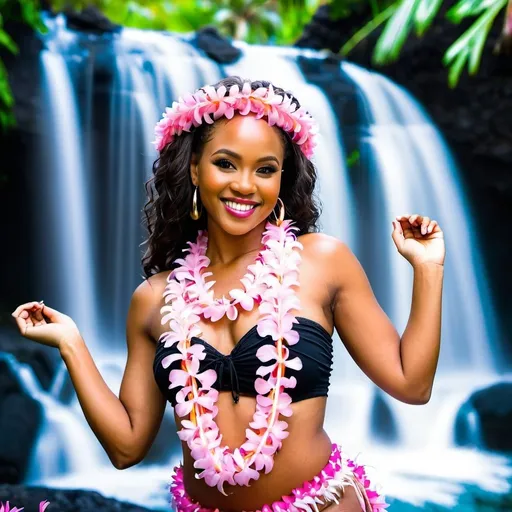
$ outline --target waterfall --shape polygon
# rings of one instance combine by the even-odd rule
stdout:
[[[486,277],[483,271],[478,244],[471,227],[471,216],[464,197],[457,170],[438,131],[416,102],[401,88],[384,77],[349,64],[343,64],[344,70],[358,85],[373,119],[365,145],[368,149],[371,166],[370,171],[377,177],[372,183],[384,202],[384,209],[375,220],[380,230],[388,232],[390,220],[399,214],[416,212],[426,214],[440,222],[447,241],[447,252],[443,304],[442,345],[442,354],[439,367],[440,372],[453,372],[455,368],[486,373],[493,371],[492,348],[497,335],[496,323]],[[405,260],[396,257],[395,246],[388,243],[385,248],[392,253],[388,257],[393,290],[388,303],[384,305],[400,333],[405,328],[409,314],[412,285],[412,275]]]
[[[296,58],[325,59],[319,52],[235,43],[243,55],[235,64],[217,65],[183,38],[164,33],[126,29],[119,34],[98,36],[76,34],[66,29],[62,17],[47,20],[50,29],[41,58],[48,109],[42,122],[49,150],[41,172],[44,203],[38,222],[54,233],[51,243],[40,242],[43,257],[54,270],[43,277],[40,289],[53,291],[52,303],[76,320],[101,372],[114,392],[118,392],[126,357],[125,320],[130,296],[141,280],[143,184],[151,175],[151,165],[156,156],[153,128],[167,105],[184,93],[233,73],[250,79],[267,79],[293,92],[318,121],[321,130],[314,162],[318,170],[318,194],[323,205],[321,230],[344,241],[357,256],[362,247],[368,247],[371,257],[367,267],[383,308],[402,334],[410,311],[412,276],[410,265],[398,254],[391,238],[391,221],[397,214],[421,212],[439,221],[447,239],[442,345],[439,370],[431,402],[420,408],[400,403],[377,389],[352,360],[336,333],[333,337],[335,360],[326,419],[326,431],[352,453],[361,450],[382,473],[385,492],[415,504],[434,499],[451,507],[466,484],[476,483],[493,492],[503,492],[502,459],[454,448],[452,438],[455,414],[474,388],[494,382],[498,378],[491,350],[498,331],[469,211],[455,166],[440,135],[416,101],[401,88],[381,76],[345,62],[340,64],[344,75],[355,84],[368,125],[360,132],[361,171],[368,183],[368,216],[357,211],[358,197],[349,177],[345,143],[338,116],[323,90],[305,79]],[[35,450],[28,483],[98,489],[108,495],[166,510],[165,491],[149,498],[151,484],[135,496],[129,489],[155,477],[163,485],[178,454],[164,452],[159,463],[124,470],[121,479],[113,468],[86,423],[76,397],[66,406],[59,399],[69,382],[65,366],[60,368],[49,394],[41,390],[28,367],[10,359],[28,391],[45,406],[45,422]],[[456,478],[452,485],[434,480],[433,461],[448,458]],[[384,426],[375,419],[377,405],[390,421],[388,427],[395,444],[377,442]],[[411,485],[404,475],[431,477],[429,485]],[[48,452],[58,452],[58,463],[48,466]],[[78,443],[86,457],[77,460],[74,448]],[[100,138],[93,131],[102,129]]]
[[[40,195],[38,199],[38,226],[40,253],[46,261],[45,272],[38,275],[45,283],[43,289],[50,291],[45,298],[47,303],[71,316],[88,339],[96,340],[97,313],[94,302],[97,291],[94,278],[93,261],[91,256],[93,229],[89,220],[88,206],[86,199],[89,195],[83,168],[84,159],[75,89],[71,79],[66,60],[59,54],[46,50],[41,53],[43,84],[47,98],[44,119],[46,129],[50,128],[50,141],[43,156],[45,174],[41,182]],[[56,225],[59,229],[50,229]]]

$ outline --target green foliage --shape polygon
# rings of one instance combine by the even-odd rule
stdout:
[[[413,31],[420,38],[430,27],[438,14],[443,4],[443,0],[396,0],[386,6],[381,6],[371,21],[356,32],[342,48],[341,52],[346,55],[361,41],[384,23],[386,23],[374,49],[373,60],[376,64],[385,64],[395,61],[399,56],[405,42]],[[485,43],[493,23],[498,15],[511,0],[458,0],[460,1],[447,11],[446,18],[456,24],[469,17],[479,16],[477,20],[449,47],[444,56],[443,63],[449,67],[448,80],[449,86],[453,88],[458,84],[463,71],[466,66],[470,75],[474,75],[478,71]]]
[[[255,44],[291,44],[301,33],[304,26],[311,18],[319,4],[319,0],[203,0],[96,0],[92,1],[80,0],[52,0],[52,7],[56,12],[68,9],[80,11],[87,5],[94,5],[111,21],[120,25],[143,29],[164,30],[180,33],[196,31],[207,25],[215,26],[226,37],[242,40]]]
[[[484,46],[491,27],[495,19],[499,13],[507,4],[507,0],[488,0],[480,1],[478,6],[474,1],[463,0],[453,7],[448,13],[451,20],[458,23],[467,16],[472,16],[480,14],[479,18],[474,22],[470,28],[449,47],[444,56],[443,61],[445,65],[450,66],[449,77],[449,83],[450,87],[455,87],[458,82],[464,66],[467,65],[469,74],[474,75],[478,70]]]
[[[360,161],[361,155],[359,150],[355,149],[347,156],[346,161],[348,167],[351,168],[356,165],[360,163]]]
[[[0,0],[0,47],[2,47],[11,53],[17,55],[19,51],[18,47],[15,42],[4,29],[5,21],[12,20],[22,21],[36,30],[44,30],[44,25],[39,15],[39,5],[38,0],[19,0],[19,5],[12,1],[6,0]],[[4,64],[0,58],[0,130],[4,131],[10,127],[15,126],[15,118],[12,111],[14,100],[11,88],[9,84],[7,72]],[[21,17],[17,14],[21,12]]]
[[[319,0],[282,0],[274,3],[276,4],[276,11],[279,17],[279,24],[275,33],[268,41],[277,45],[291,45],[302,35],[305,25],[311,20],[319,5]]]

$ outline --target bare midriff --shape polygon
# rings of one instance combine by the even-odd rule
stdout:
[[[323,427],[326,402],[326,397],[317,397],[292,404],[293,415],[289,418],[279,417],[288,423],[289,436],[283,440],[282,449],[274,456],[274,467],[269,474],[260,473],[260,479],[251,482],[249,487],[224,485],[227,496],[222,495],[216,488],[208,486],[203,479],[195,478],[194,460],[191,456],[187,444],[182,442],[183,450],[184,484],[188,495],[204,507],[213,509],[217,508],[223,512],[235,512],[259,510],[266,504],[270,504],[316,476],[327,465],[331,452],[331,442]],[[254,397],[241,396],[238,403],[234,404],[230,392],[221,392],[217,403],[219,410],[216,420],[222,436],[222,446],[226,445],[233,449],[242,445],[246,438],[246,431],[254,413],[256,401]],[[180,420],[176,416],[177,426]]]

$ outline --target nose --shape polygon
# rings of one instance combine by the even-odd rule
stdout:
[[[237,192],[242,195],[248,195],[252,194],[256,192],[256,185],[254,179],[253,173],[249,171],[242,171],[237,173],[231,183],[231,187],[233,191]]]

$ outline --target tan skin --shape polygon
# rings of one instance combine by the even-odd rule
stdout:
[[[442,232],[436,222],[424,216],[409,214],[396,219],[392,236],[398,250],[413,266],[415,277],[410,320],[402,338],[376,300],[364,271],[355,256],[345,244],[325,234],[313,233],[298,237],[303,246],[298,290],[302,310],[292,312],[318,322],[331,334],[336,330],[354,359],[371,380],[396,399],[413,404],[425,404],[430,396],[438,357],[444,248]],[[128,358],[118,399],[103,381],[75,324],[69,317],[49,307],[34,303],[21,304],[13,314],[21,333],[28,338],[58,348],[67,366],[85,416],[115,466],[120,469],[135,465],[143,459],[158,432],[166,403],[153,378],[152,367],[157,339],[169,328],[160,324],[163,294],[168,274],[168,270],[150,277],[134,291],[127,318]],[[282,140],[275,127],[249,116],[237,116],[218,122],[212,139],[192,161],[190,170],[192,182],[199,186],[201,202],[208,217],[210,271],[214,274],[207,280],[215,280],[214,294],[219,297],[240,286],[240,279],[259,251],[262,232],[279,196],[284,150]],[[331,442],[323,427],[326,397],[318,397],[292,404],[293,416],[287,420],[289,435],[276,457],[273,470],[247,487],[226,485],[227,497],[194,477],[193,463],[187,445],[183,443],[185,486],[190,496],[205,506],[227,511],[255,510],[278,499],[314,476],[325,466],[331,451]],[[225,443],[232,448],[242,445],[255,408],[255,397],[242,396],[238,404],[234,404],[230,392],[220,392],[217,421]],[[250,312],[241,310],[236,321],[201,322],[202,338],[225,354],[230,353],[240,338],[257,323],[259,314],[256,309]],[[239,219],[227,214],[221,197],[248,198],[260,204],[249,218]],[[340,504],[326,504],[319,509],[331,512],[357,512],[361,510],[354,489],[347,487]]]

